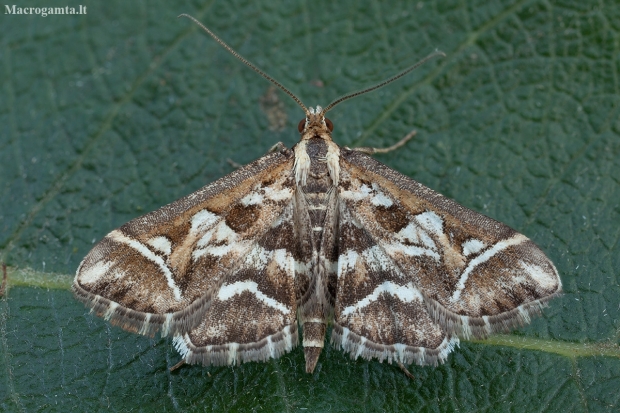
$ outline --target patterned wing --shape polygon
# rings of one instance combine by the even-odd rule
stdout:
[[[427,307],[422,293],[409,276],[405,274],[376,242],[371,234],[355,216],[345,202],[340,202],[339,234],[338,243],[339,250],[337,292],[335,307],[334,324],[331,342],[349,352],[352,358],[361,357],[368,359],[375,358],[381,361],[437,365],[438,361],[442,363],[458,342],[458,338],[453,337],[441,328],[432,318]]]
[[[73,285],[74,294],[98,315],[127,330],[150,336],[160,329],[162,335],[186,333],[200,322],[204,313],[223,286],[228,285],[228,276],[236,271],[250,253],[291,203],[294,191],[293,156],[290,150],[267,155],[252,163],[189,195],[144,216],[135,219],[110,233],[92,249],[79,266]]]
[[[297,311],[295,283],[297,244],[293,222],[293,204],[291,203],[244,258],[242,263],[227,276],[225,281],[213,296],[211,304],[202,317],[200,323],[190,331],[175,337],[174,345],[188,364],[200,363],[206,365],[226,365],[252,361],[264,361],[270,358],[276,358],[289,351],[298,344]]]
[[[418,305],[424,327],[428,324],[427,315],[449,335],[484,337],[493,332],[505,330],[528,321],[551,298],[561,293],[561,281],[553,264],[532,241],[503,224],[466,208],[359,152],[343,150],[341,160],[341,181],[339,187],[341,211],[349,214],[350,224],[341,221],[342,237],[353,226],[364,233],[366,248],[353,260],[345,254],[355,250],[356,241],[340,239],[343,245],[350,244],[349,249],[340,249],[338,294],[335,317],[337,323],[344,327],[349,323],[347,315],[355,314],[364,319],[366,302],[373,305],[382,301],[388,302],[396,324],[401,316],[397,306],[424,302],[425,306]],[[368,266],[374,263],[384,267],[360,273],[356,277],[345,277],[352,265]],[[373,272],[390,270],[388,284],[379,284],[381,277],[374,277]],[[407,321],[394,330],[418,328],[417,322]],[[369,283],[364,289],[355,287]]]

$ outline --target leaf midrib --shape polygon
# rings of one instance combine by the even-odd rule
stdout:
[[[462,340],[466,342],[491,346],[497,346],[510,347],[522,350],[530,350],[559,355],[572,360],[579,358],[601,356],[605,357],[620,358],[620,346],[609,338],[604,341],[594,342],[573,342],[547,338],[542,338],[513,334],[495,334],[484,340]],[[38,272],[30,268],[19,268],[7,267],[8,282],[7,291],[11,288],[42,288],[52,290],[70,290],[73,276],[65,274]]]

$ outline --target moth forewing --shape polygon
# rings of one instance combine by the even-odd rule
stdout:
[[[197,325],[231,272],[238,267],[257,242],[280,217],[294,195],[294,182],[290,174],[294,158],[289,150],[268,155],[187,196],[142,217],[137,218],[110,233],[92,249],[79,266],[73,286],[76,297],[92,308],[95,313],[128,330],[148,335],[161,331],[162,335],[184,333]]]
[[[329,321],[333,319],[332,344],[357,357],[405,364],[434,365],[444,361],[462,337],[481,337],[525,323],[549,300],[561,292],[561,281],[553,264],[532,241],[503,224],[468,209],[365,155],[379,151],[368,147],[358,151],[340,147],[332,139],[333,124],[324,115],[337,104],[395,81],[424,61],[443,53],[435,52],[417,64],[372,87],[337,98],[325,108],[307,108],[294,94],[231,49],[228,45],[188,15],[229,52],[292,97],[306,113],[299,125],[300,141],[291,149],[280,149],[163,208],[133,220],[108,234],[80,263],[73,286],[74,294],[97,314],[128,330],[144,334],[174,335],[174,345],[188,364],[225,365],[276,358],[298,345],[298,329],[301,325],[307,373],[313,372],[321,354]],[[388,149],[396,149],[413,136],[414,131]]]
[[[365,326],[372,325],[372,306],[387,288],[403,302],[424,301],[427,314],[449,335],[482,338],[493,332],[502,331],[528,322],[531,315],[537,313],[546,302],[561,292],[561,283],[555,267],[539,248],[526,237],[503,224],[466,208],[359,152],[345,151],[342,156],[342,181],[340,191],[342,207],[357,230],[356,240],[366,239],[366,246],[357,245],[342,263],[339,275],[339,291],[346,290],[348,295],[338,295],[335,322],[348,313],[364,314]],[[354,285],[344,277],[355,266],[368,266],[372,255],[377,257],[374,261],[386,263],[379,276],[359,276],[364,271],[353,271]],[[346,243],[347,232],[343,230],[341,236]]]

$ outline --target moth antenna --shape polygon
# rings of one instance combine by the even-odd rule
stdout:
[[[305,105],[288,89],[280,83],[257,67],[242,56],[205,26],[195,18],[187,14],[180,14],[177,18],[185,17],[191,20],[204,30],[208,34],[223,47],[234,56],[246,65],[289,95],[304,111],[307,115],[309,112]]]
[[[406,69],[391,77],[379,83],[367,88],[347,94],[337,98],[324,108],[321,115],[325,115],[327,111],[328,111],[338,104],[344,101],[349,99],[372,91],[380,88],[399,79],[423,64],[427,61],[437,56],[441,56],[445,57],[447,55],[445,53],[435,49],[435,51],[416,63]]]

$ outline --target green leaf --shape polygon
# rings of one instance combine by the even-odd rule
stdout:
[[[0,302],[0,411],[412,411],[617,412],[620,398],[620,253],[620,92],[619,13],[617,5],[573,1],[435,2],[259,2],[235,1],[177,5],[171,2],[86,2],[87,15],[2,15],[0,133],[0,258],[9,265],[9,289]],[[169,339],[151,339],[127,333],[89,314],[68,289],[78,263],[97,240],[122,223],[172,201],[232,171],[227,158],[244,164],[264,154],[276,141],[292,147],[298,137],[295,126],[304,115],[294,102],[280,92],[279,120],[287,118],[285,130],[274,130],[260,103],[270,86],[185,19],[175,19],[180,12],[195,15],[233,47],[297,94],[308,106],[325,105],[338,95],[375,84],[439,48],[448,58],[431,61],[396,83],[338,106],[330,113],[339,145],[389,146],[414,128],[418,136],[402,149],[376,158],[473,209],[504,222],[533,239],[557,265],[566,292],[526,328],[485,341],[464,342],[442,367],[410,367],[417,379],[409,381],[396,366],[350,359],[338,350],[326,348],[313,375],[304,373],[301,349],[269,362],[222,368],[185,367],[169,373],[179,358]],[[32,2],[17,7],[46,7]]]

